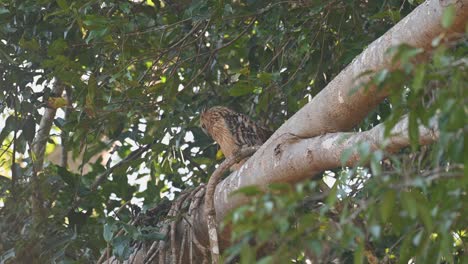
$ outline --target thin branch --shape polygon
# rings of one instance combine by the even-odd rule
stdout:
[[[69,136],[69,132],[62,129],[61,130],[61,141],[62,149],[61,162],[61,166],[65,168],[68,166],[68,156],[67,141]],[[70,117],[72,108],[73,108],[72,103],[72,90],[70,87],[66,87],[65,90],[65,96],[68,105],[65,111],[64,119],[66,123],[67,122],[69,117]]]
[[[17,195],[16,191],[16,187],[18,180],[18,178],[16,166],[16,161],[17,135],[19,123],[18,122],[19,118],[18,117],[18,112],[16,106],[16,98],[14,98],[13,101],[14,114],[16,127],[15,127],[12,141],[13,145],[12,155],[11,168],[11,190],[13,199],[16,200],[16,195]],[[6,150],[8,149],[7,147]]]

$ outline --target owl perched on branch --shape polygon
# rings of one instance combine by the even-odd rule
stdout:
[[[205,133],[209,135],[219,144],[222,151],[226,158],[230,157],[241,148],[247,146],[260,146],[271,136],[271,132],[263,127],[259,126],[246,115],[233,111],[225,107],[220,106],[216,106],[201,112],[200,119],[201,127]],[[242,161],[231,168],[231,170],[236,170],[246,161]]]

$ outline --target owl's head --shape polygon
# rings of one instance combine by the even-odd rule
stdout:
[[[225,121],[225,117],[234,113],[233,111],[225,107],[220,106],[216,106],[211,108],[202,110],[200,116],[200,125],[202,130],[209,136],[213,137],[219,129],[226,127]]]

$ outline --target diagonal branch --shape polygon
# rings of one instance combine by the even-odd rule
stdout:
[[[427,49],[431,48],[432,39],[444,33],[452,34],[456,37],[464,32],[466,23],[468,19],[468,0],[454,0],[450,1],[428,0],[420,5],[392,28],[379,38],[373,42],[342,71],[315,97],[281,126],[264,145],[268,144],[275,138],[286,133],[291,133],[303,137],[311,137],[330,132],[347,131],[357,124],[388,95],[388,90],[377,90],[375,87],[366,91],[361,89],[354,93],[355,88],[363,83],[367,83],[370,79],[370,75],[361,76],[363,73],[392,67],[392,57],[385,53],[389,48],[405,43],[412,46]],[[448,31],[442,27],[441,23],[443,10],[448,4],[454,4],[456,12],[452,28]]]
[[[404,117],[391,131],[391,135],[387,139],[384,135],[385,125],[381,124],[367,131],[354,133],[332,133],[311,138],[301,138],[292,134],[287,134],[276,139],[270,144],[262,148],[240,168],[238,172],[232,174],[217,186],[215,194],[217,220],[221,221],[229,211],[248,201],[246,197],[239,195],[229,195],[234,191],[253,184],[262,188],[274,182],[293,183],[312,177],[323,171],[342,166],[341,159],[344,152],[363,142],[369,143],[371,152],[381,148],[390,153],[395,152],[410,145],[410,141],[408,133],[408,118]],[[419,144],[424,145],[430,144],[438,139],[438,131],[433,123],[430,127],[419,127]],[[348,166],[356,165],[361,159],[359,152],[353,151],[346,164]]]

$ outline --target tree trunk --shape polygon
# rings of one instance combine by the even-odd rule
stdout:
[[[43,220],[44,214],[44,203],[41,191],[41,181],[40,177],[44,166],[44,158],[46,146],[50,135],[50,131],[52,127],[56,112],[56,108],[46,108],[40,122],[39,128],[30,146],[29,154],[33,162],[33,169],[31,177],[32,193],[31,200],[33,221],[36,225]],[[52,96],[59,96],[63,93],[64,87],[59,81],[56,81],[51,92]]]

